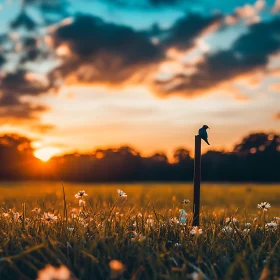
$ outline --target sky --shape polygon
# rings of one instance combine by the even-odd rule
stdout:
[[[99,147],[103,148],[130,145],[142,153],[165,152],[170,156],[177,146],[193,150],[194,136],[202,125],[206,124],[210,127],[209,136],[210,147],[203,144],[203,152],[210,148],[228,150],[250,132],[280,132],[280,1],[202,0],[14,0],[0,0],[0,133],[18,133],[31,138],[38,155],[53,155],[76,151],[89,152]]]

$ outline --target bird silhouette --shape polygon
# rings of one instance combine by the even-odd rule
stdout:
[[[209,145],[210,145],[208,141],[208,137],[207,130],[209,127],[206,125],[204,125],[199,129],[198,134],[201,138],[202,139]]]

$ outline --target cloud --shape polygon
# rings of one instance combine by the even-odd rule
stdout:
[[[225,23],[230,25],[235,24],[240,20],[244,21],[246,23],[245,24],[249,25],[257,23],[261,21],[261,19],[259,15],[261,11],[262,11],[266,4],[265,0],[257,0],[254,5],[246,4],[241,7],[237,7],[232,15],[229,15],[225,17]]]
[[[166,82],[156,81],[157,85],[167,88],[168,84],[174,84],[174,86],[170,86],[165,94],[180,93],[178,94],[189,95],[196,94],[238,77],[253,71],[263,71],[269,60],[269,56],[276,53],[280,48],[280,19],[277,18],[271,21],[256,24],[250,26],[248,32],[240,37],[235,41],[230,49],[226,50],[221,50],[210,54],[206,54],[203,60],[196,65],[196,72],[189,75],[178,73],[173,79]]]
[[[280,0],[275,0],[275,3],[272,9],[272,13],[275,14],[279,13],[280,11]]]
[[[24,100],[24,97],[37,96],[48,91],[49,87],[47,81],[41,80],[34,75],[23,70],[19,70],[14,73],[8,73],[4,74],[0,80],[0,117],[2,118],[13,119],[11,118],[18,119],[22,118],[25,119],[29,119],[36,118],[38,114],[43,112],[49,109],[45,106],[40,104],[34,104],[29,101]]]
[[[5,64],[6,60],[4,56],[5,55],[0,54],[0,67]]]
[[[124,82],[137,84],[144,81],[154,73],[161,62],[167,59],[166,54],[167,50],[171,48],[186,50],[196,45],[196,38],[202,34],[215,31],[220,23],[220,16],[215,16],[206,18],[197,14],[187,14],[176,22],[170,29],[166,30],[157,29],[158,40],[155,44],[151,34],[156,32],[142,31],[137,31],[129,27],[105,22],[99,18],[94,16],[80,14],[69,22],[52,29],[48,38],[51,38],[51,44],[54,48],[62,61],[62,64],[49,74],[52,81],[60,80],[69,83],[80,83],[105,84],[113,86],[122,85]]]
[[[16,18],[11,22],[10,27],[13,29],[17,29],[21,27],[23,27],[30,31],[34,30],[35,29],[37,25],[35,21],[29,16],[25,10],[22,10]]]
[[[145,7],[156,7],[163,6],[174,7],[182,6],[186,4],[191,4],[195,2],[192,0],[140,0],[136,1],[130,0],[107,0],[107,2],[117,6],[126,7],[142,8]],[[201,1],[197,0],[195,1],[199,2]]]
[[[280,120],[280,111],[278,114],[277,112],[274,116],[274,119],[279,120]]]
[[[205,17],[198,14],[189,13],[184,17],[181,18],[169,29],[167,39],[162,43],[171,47],[175,47],[178,49],[183,49],[185,50],[194,46],[195,42],[194,39],[205,34],[210,33],[216,31],[220,27],[221,23],[221,16],[219,15],[209,17]]]
[[[57,51],[57,53],[62,55],[63,64],[50,75],[60,75],[64,78],[73,81],[97,83],[120,84],[136,76],[142,69],[142,76],[145,77],[145,71],[152,65],[163,58],[163,52],[159,47],[153,44],[147,35],[143,32],[136,31],[131,28],[116,24],[106,23],[99,18],[92,16],[82,15],[78,15],[72,23],[58,27],[52,35],[53,44]]]

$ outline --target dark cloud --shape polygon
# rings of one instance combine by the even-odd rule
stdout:
[[[107,0],[107,2],[111,3],[118,6],[122,6],[126,7],[127,6],[134,7],[149,6],[147,5],[154,6],[168,6],[181,5],[186,3],[195,2],[192,0],[150,0],[140,1],[122,0]]]
[[[33,118],[37,116],[37,114],[47,110],[47,106],[34,104],[26,101],[22,101],[22,97],[31,96],[37,96],[43,93],[48,91],[49,85],[45,82],[41,81],[31,74],[23,70],[19,70],[14,73],[9,73],[3,76],[0,80],[0,118]]]
[[[19,103],[10,104],[10,106],[6,106],[5,104],[0,104],[0,123],[6,122],[6,120],[16,120],[37,119],[40,113],[42,113],[50,109],[46,106],[42,105],[35,105],[29,102],[17,102]]]
[[[37,8],[41,13],[41,15],[46,24],[51,24],[56,22],[61,19],[69,16],[68,9],[70,6],[70,1],[68,0],[24,0],[23,3],[23,7],[26,7],[31,6]]]
[[[13,29],[17,29],[21,27],[25,28],[30,31],[35,29],[37,25],[35,21],[30,17],[24,9],[23,9],[15,19],[10,23],[10,27]]]
[[[92,16],[82,15],[78,15],[73,23],[58,28],[53,35],[54,46],[59,50],[64,47],[71,53],[68,57],[66,54],[62,65],[55,71],[60,73],[64,78],[72,74],[76,76],[79,81],[90,82],[105,82],[114,84],[121,83],[138,73],[138,70],[144,70],[144,68],[162,59],[163,55],[162,49],[158,46],[154,45],[144,32],[135,31],[131,28],[125,26],[108,23],[106,23],[99,18]]]
[[[181,18],[172,26],[168,32],[168,36],[164,43],[164,44],[181,49],[187,49],[193,46],[194,40],[198,35],[202,33],[207,31],[207,29],[212,30],[211,27],[213,27],[213,29],[218,28],[221,23],[221,16],[217,15],[218,16],[206,17],[202,16],[198,14],[188,13],[185,17]]]
[[[154,70],[158,63],[166,59],[165,54],[167,49],[171,47],[178,48],[186,50],[193,46],[195,38],[219,22],[220,18],[215,16],[207,18],[194,14],[187,14],[176,22],[169,30],[161,30],[158,26],[155,33],[155,26],[149,31],[137,31],[129,27],[105,22],[97,17],[86,15],[78,15],[72,23],[58,27],[52,35],[54,46],[59,54],[62,52],[63,64],[49,75],[53,78],[58,76],[63,79],[71,77],[80,82],[118,84],[120,84],[131,79],[135,82],[141,81],[150,74],[150,69]],[[156,33],[159,38],[159,43],[153,43],[151,39]]]
[[[169,93],[193,94],[212,87],[238,76],[248,73],[255,70],[262,69],[268,62],[269,56],[280,50],[280,19],[274,19],[273,21],[260,23],[250,26],[248,32],[237,39],[229,50],[219,51],[215,53],[206,55],[203,61],[197,65],[197,71],[194,73],[189,75],[179,74],[171,81],[174,85],[173,87],[169,87]],[[165,86],[171,82],[158,82],[159,85]]]
[[[1,68],[2,64],[3,66],[6,61],[5,56],[1,54],[0,55],[0,66]]]

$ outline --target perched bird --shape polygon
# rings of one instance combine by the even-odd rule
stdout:
[[[209,145],[210,145],[208,141],[208,137],[207,130],[209,127],[206,125],[202,125],[204,126],[200,128],[198,132],[198,134],[201,138],[202,139]]]

